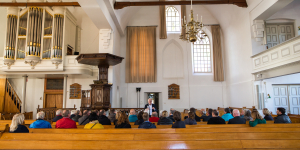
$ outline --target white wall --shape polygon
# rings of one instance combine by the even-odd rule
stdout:
[[[0,26],[0,57],[3,57],[5,45],[6,28],[7,16],[7,11],[6,7],[0,7],[0,21],[1,19]]]
[[[158,7],[143,7],[133,15],[128,23],[128,26],[142,26],[157,25],[156,33],[157,71],[157,83],[125,83],[125,61],[122,62],[121,67],[121,72],[120,76],[121,78],[120,95],[123,101],[123,107],[136,107],[137,100],[136,87],[141,87],[141,105],[144,106],[146,101],[144,98],[144,93],[149,92],[160,92],[163,98],[159,99],[163,102],[159,109],[169,110],[170,108],[174,108],[178,110],[182,110],[185,108],[193,107],[200,108],[212,107],[213,108],[222,107],[225,100],[225,83],[219,82],[213,82],[213,74],[205,75],[193,75],[192,70],[192,63],[191,44],[180,40],[179,37],[179,33],[168,34],[168,39],[159,39],[159,11]],[[172,62],[172,59],[182,60],[182,75],[177,75],[170,77],[164,77],[163,74],[169,75],[174,72],[169,72],[162,67],[165,66],[164,62]],[[205,24],[218,24],[218,22],[204,6],[194,6],[194,15],[198,14],[203,16],[203,20]],[[168,100],[168,85],[172,84],[174,83],[180,85],[180,100]],[[121,56],[126,58],[126,35],[121,38]],[[175,48],[177,53],[182,53],[178,59],[179,55],[169,56],[164,55],[164,52],[169,50],[170,45]],[[187,15],[190,14],[190,9],[187,7]],[[172,67],[177,68],[175,63]],[[210,28],[207,28],[209,33]],[[166,64],[169,66],[172,64]]]

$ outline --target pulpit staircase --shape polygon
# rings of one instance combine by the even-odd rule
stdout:
[[[22,107],[22,103],[19,97],[12,86],[8,80],[7,78],[6,80],[5,97],[5,112],[10,113],[15,113],[19,112],[20,114]]]

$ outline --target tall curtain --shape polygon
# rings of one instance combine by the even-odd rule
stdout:
[[[213,53],[214,71],[214,81],[224,81],[224,77],[223,62],[222,54],[221,43],[220,26],[212,26],[211,29],[212,29],[212,33],[213,49]]]
[[[156,27],[127,27],[126,60],[126,83],[143,83],[156,82],[157,80],[156,54]]]
[[[182,21],[181,24],[183,24],[183,21],[182,20],[184,20],[184,16],[186,16],[186,5],[181,5],[181,21]],[[186,30],[181,30],[182,33],[180,34],[184,36],[182,37],[186,37]],[[186,0],[181,0],[184,1]]]
[[[166,24],[166,14],[165,5],[161,6],[159,6],[160,16],[160,39],[167,39],[167,35]],[[164,0],[159,0],[162,1],[166,1]]]

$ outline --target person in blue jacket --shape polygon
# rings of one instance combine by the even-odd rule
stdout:
[[[29,128],[52,128],[51,124],[47,121],[44,120],[45,114],[43,111],[41,111],[37,113],[37,117],[36,118],[37,120],[31,124],[30,124]]]
[[[141,124],[140,124],[138,128],[150,129],[151,128],[156,128],[156,127],[153,123],[149,122],[149,115],[146,111],[144,114],[143,112],[143,118],[144,122]]]
[[[222,115],[222,117],[225,121],[229,121],[229,120],[234,118],[231,113],[230,109],[228,108],[226,108],[224,109],[225,113],[226,114]]]

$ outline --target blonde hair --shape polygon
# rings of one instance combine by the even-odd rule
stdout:
[[[168,112],[167,111],[163,111],[162,113],[162,117],[168,117]]]
[[[119,120],[117,119],[121,116],[122,112],[120,111],[116,113],[116,119]]]
[[[12,122],[10,126],[10,131],[13,132],[18,128],[18,125],[22,125],[24,122],[25,117],[24,114],[17,114],[13,116]]]
[[[263,109],[263,114],[266,115],[271,115],[271,112],[266,108]]]
[[[258,119],[263,120],[264,119],[257,110],[258,109],[253,109],[251,116],[252,116],[253,120]]]

